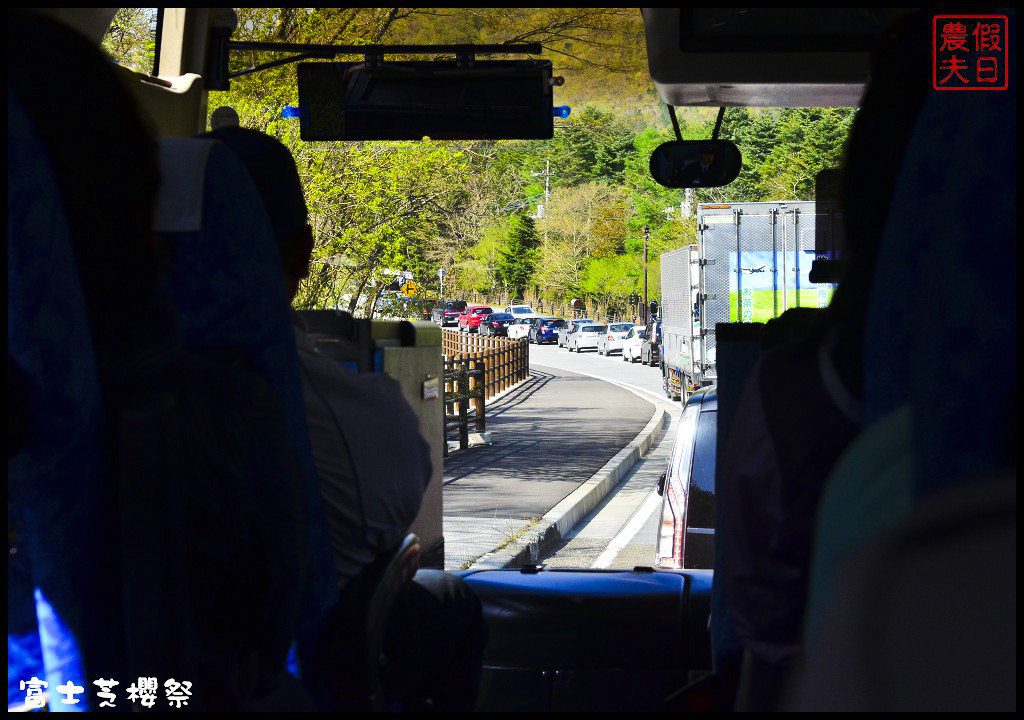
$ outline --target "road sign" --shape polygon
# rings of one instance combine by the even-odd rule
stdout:
[[[408,297],[413,297],[417,289],[416,285],[412,279],[408,279],[403,283],[401,287],[401,291]]]

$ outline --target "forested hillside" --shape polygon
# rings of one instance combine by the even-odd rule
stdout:
[[[296,120],[281,119],[281,108],[297,104],[294,64],[234,79],[230,92],[210,93],[210,111],[227,104],[237,110],[243,125],[274,134],[292,149],[302,174],[317,240],[314,272],[301,290],[298,302],[306,307],[338,307],[366,315],[378,310],[389,295],[384,289],[397,270],[412,272],[425,298],[439,297],[438,269],[445,270],[444,296],[495,302],[519,297],[557,311],[571,298],[583,298],[596,313],[633,317],[626,298],[642,291],[644,227],[649,230],[649,295],[658,298],[658,254],[695,241],[694,218],[682,216],[683,193],[659,187],[648,175],[649,154],[659,143],[674,139],[667,114],[647,76],[642,21],[638,9],[583,8],[349,9],[264,8],[239,10],[239,26],[233,39],[315,43],[541,43],[565,85],[555,88],[555,104],[572,107],[570,118],[556,121],[555,137],[550,141],[301,143]],[[743,172],[729,187],[696,191],[695,201],[811,199],[817,170],[838,165],[853,110],[847,109],[728,110],[721,135],[736,142],[743,155]],[[146,14],[136,9],[123,11],[106,47],[122,62],[145,66]],[[710,138],[716,110],[687,108],[678,112],[685,139]],[[234,55],[231,70],[274,59],[273,54]]]

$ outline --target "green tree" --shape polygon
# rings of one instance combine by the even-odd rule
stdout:
[[[521,298],[528,286],[532,283],[534,270],[539,257],[539,238],[534,221],[530,216],[519,214],[510,218],[507,240],[500,253],[498,272],[507,290],[510,299]]]
[[[120,65],[136,72],[148,75],[154,71],[156,15],[156,8],[119,8],[116,13],[102,41],[102,48]]]
[[[615,183],[622,181],[627,156],[633,152],[633,133],[630,127],[610,113],[593,107],[587,107],[578,115],[570,116],[569,121],[559,127],[550,145],[553,170],[557,173],[558,184],[570,186],[597,179]]]

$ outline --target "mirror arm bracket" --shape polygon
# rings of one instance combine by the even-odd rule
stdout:
[[[264,70],[308,59],[330,59],[335,57],[335,53],[302,53],[285,58],[272,61],[241,70],[228,73],[226,78],[232,79]]]
[[[681,133],[680,128],[674,106],[670,104],[667,104],[668,110],[675,134],[678,141],[682,141],[683,139]]]
[[[712,137],[713,142],[718,140],[718,139],[726,108],[724,106],[720,108],[716,121]]]

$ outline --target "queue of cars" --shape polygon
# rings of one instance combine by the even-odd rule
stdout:
[[[511,304],[499,310],[489,305],[468,304],[464,301],[450,301],[434,310],[433,320],[442,326],[457,325],[460,332],[481,334],[487,336],[506,336],[513,339],[527,337],[531,344],[555,343],[571,352],[580,352],[593,349],[600,355],[609,356],[618,352],[624,362],[639,362],[656,368],[660,361],[661,322],[656,319],[645,327],[630,322],[600,323],[590,318],[565,319],[539,315],[527,304]]]

